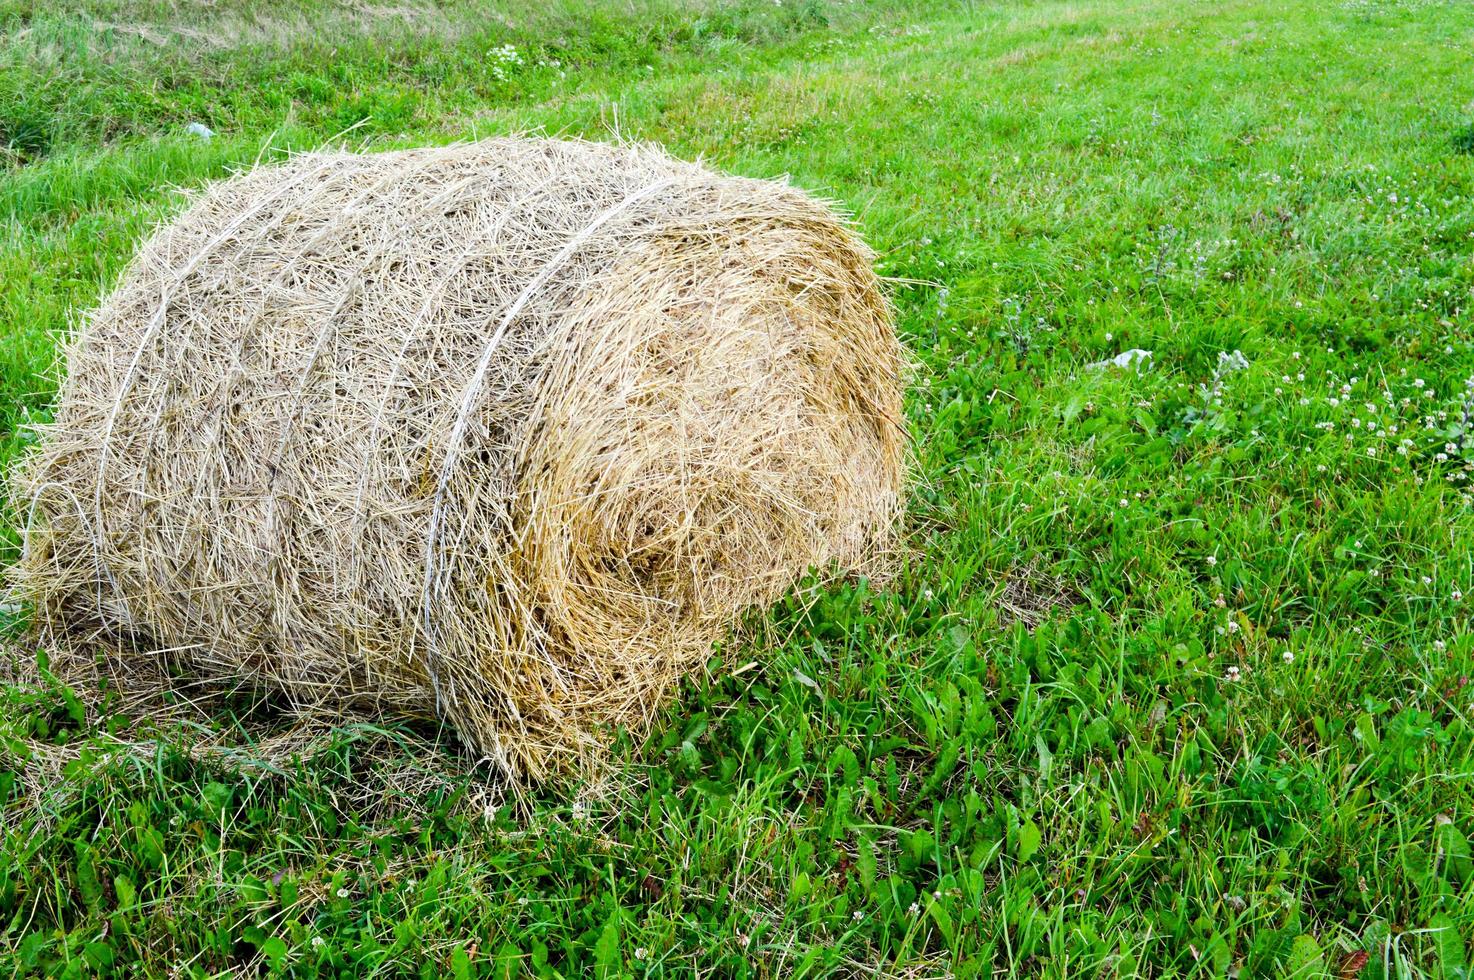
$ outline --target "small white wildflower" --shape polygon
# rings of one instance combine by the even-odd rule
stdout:
[[[1234,634],[1239,632],[1241,628],[1238,622],[1230,620],[1226,625],[1227,632],[1230,634]]]
[[[1206,564],[1210,567],[1216,566],[1217,562],[1217,558],[1213,555],[1209,555],[1206,559]]]
[[[1451,594],[1452,601],[1458,602],[1462,600],[1463,596],[1462,592],[1458,589],[1454,589]]]
[[[321,936],[314,936],[311,940],[311,946],[314,948],[322,948],[325,944],[325,939]]]
[[[351,893],[346,887],[340,887],[336,893],[338,898],[345,899],[349,897]]]
[[[1294,659],[1294,655],[1291,651],[1287,650],[1282,653],[1282,659],[1284,663],[1289,664],[1293,663]]]
[[[908,913],[912,915],[918,914],[920,910],[920,905],[916,902],[912,902],[908,908]]]
[[[1446,643],[1441,640],[1434,640],[1432,646],[1438,652],[1444,652],[1446,649]]]
[[[642,961],[648,957],[648,950],[643,947],[637,947],[634,952],[635,958]]]

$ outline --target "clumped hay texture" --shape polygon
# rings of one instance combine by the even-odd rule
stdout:
[[[477,753],[530,780],[589,768],[617,726],[643,727],[682,671],[700,661],[742,610],[774,600],[810,567],[864,567],[887,538],[899,508],[905,448],[900,413],[902,355],[867,251],[827,206],[784,184],[722,176],[646,147],[513,138],[376,154],[309,153],[220,182],[147,242],[118,287],[71,341],[56,417],[16,474],[14,493],[29,518],[25,554],[14,574],[46,642],[75,648],[99,639],[208,677],[274,686],[305,711],[357,706],[447,719]]]

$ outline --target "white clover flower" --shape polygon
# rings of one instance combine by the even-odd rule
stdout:
[[[324,947],[325,943],[323,936],[314,936],[311,940],[311,945],[314,949]]]
[[[1432,646],[1438,652],[1444,652],[1446,649],[1446,643],[1441,640],[1434,640]]]
[[[336,893],[337,897],[341,899],[345,899],[349,897],[351,893],[346,887],[340,887]]]
[[[1293,663],[1294,659],[1294,655],[1291,651],[1287,650],[1282,653],[1282,661],[1287,664]]]
[[[1209,555],[1206,559],[1206,564],[1210,567],[1216,566],[1217,562],[1217,559],[1215,555]]]

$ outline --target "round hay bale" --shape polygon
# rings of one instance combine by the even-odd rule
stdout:
[[[274,685],[304,708],[368,701],[389,712],[443,717],[475,751],[533,780],[595,762],[616,726],[643,727],[681,672],[702,659],[743,609],[775,600],[811,567],[861,567],[894,526],[903,488],[902,354],[867,250],[827,206],[782,183],[726,177],[646,147],[510,138],[393,153],[308,153],[219,182],[146,242],[119,285],[70,342],[56,416],[15,477],[29,532],[15,575],[49,643],[111,641],[139,656],[165,655],[197,677]]]

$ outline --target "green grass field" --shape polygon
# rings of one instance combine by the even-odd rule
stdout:
[[[0,709],[0,969],[15,975],[660,976],[1469,976],[1474,932],[1474,480],[1474,6],[1454,0],[959,2],[912,0],[571,0],[378,6],[307,0],[192,5],[156,0],[0,0],[0,459],[13,458],[54,395],[53,338],[115,281],[140,235],[181,205],[180,189],[330,138],[373,149],[527,130],[646,139],[745,176],[782,176],[843,202],[880,255],[916,365],[907,404],[918,457],[905,567],[884,589],[852,583],[802,590],[712,657],[643,745],[623,744],[609,785],[504,803],[435,731],[347,724],[285,768],[185,751],[202,734],[227,743],[241,722],[227,704],[190,728],[153,729],[83,708],[71,690],[8,691]],[[1134,347],[1153,352],[1138,369],[1090,366]],[[45,791],[28,775],[50,760]]]

